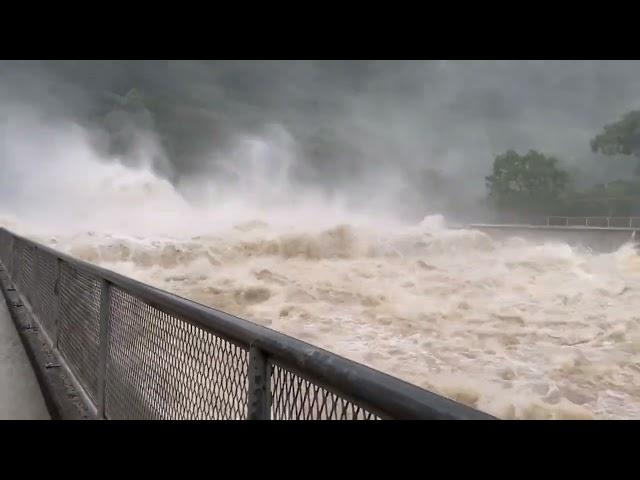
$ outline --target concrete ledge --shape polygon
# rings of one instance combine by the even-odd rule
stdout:
[[[19,400],[24,403],[23,417],[15,416],[11,418],[31,419],[42,418],[58,420],[77,420],[94,418],[76,390],[72,381],[46,337],[40,330],[37,323],[13,285],[5,269],[0,263],[0,284],[2,292],[0,299],[5,308],[3,316],[0,312],[0,321],[13,329],[14,337],[22,352],[22,368],[15,372],[14,384],[19,386],[21,381],[30,383],[28,399],[24,395]],[[0,405],[0,419],[2,414]]]
[[[5,300],[4,295],[0,295],[0,420],[45,420],[51,418],[38,383],[37,379],[14,324]]]

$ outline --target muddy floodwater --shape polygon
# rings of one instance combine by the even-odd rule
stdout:
[[[516,237],[497,241],[478,231],[447,229],[438,217],[392,232],[343,224],[321,229],[279,228],[261,221],[247,222],[207,235],[173,237],[127,237],[86,233],[64,236],[38,236],[40,240],[73,255],[175,293],[253,321],[314,344],[502,418],[535,419],[640,418],[640,258],[629,244],[610,254],[598,254],[557,242],[535,245]]]

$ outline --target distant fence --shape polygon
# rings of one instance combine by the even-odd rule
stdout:
[[[75,259],[0,228],[0,259],[16,289],[68,373],[80,387],[93,416],[106,419],[489,419],[493,417],[390,376],[285,335],[154,288],[118,274]]]
[[[550,216],[545,218],[545,224],[548,226],[576,226],[614,228],[640,228],[640,217],[617,217],[595,216],[574,217],[562,216]]]

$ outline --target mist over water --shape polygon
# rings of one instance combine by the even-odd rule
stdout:
[[[449,228],[454,223],[484,219],[488,213],[479,204],[492,156],[506,147],[527,148],[545,143],[574,161],[592,162],[586,141],[583,153],[571,146],[608,120],[617,106],[634,102],[634,92],[636,64],[622,63],[610,68],[597,63],[534,64],[436,62],[349,64],[219,64],[218,69],[188,62],[162,67],[161,75],[143,76],[160,66],[136,67],[137,84],[172,92],[183,81],[216,120],[200,136],[216,138],[180,152],[168,152],[153,122],[141,124],[117,115],[110,128],[123,124],[134,134],[124,150],[115,153],[104,146],[106,133],[88,120],[96,89],[130,89],[121,70],[106,70],[94,83],[53,65],[4,63],[9,73],[0,80],[0,224],[76,256],[150,284],[278,330],[504,418],[640,418],[640,258],[629,244],[611,254],[599,254],[560,243],[535,244],[516,238],[500,242],[474,230]],[[332,141],[318,150],[314,134],[322,128],[333,130],[319,138]],[[608,86],[616,86],[623,98],[608,98]],[[532,130],[538,135],[535,145],[528,144]],[[522,91],[536,98],[522,100]],[[578,83],[562,85],[568,77]]]

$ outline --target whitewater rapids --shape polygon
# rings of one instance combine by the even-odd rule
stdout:
[[[392,230],[346,224],[325,228],[289,228],[260,221],[249,222],[217,229],[212,234],[149,237],[119,236],[89,232],[71,236],[29,235],[37,240],[75,256],[193,300],[239,316],[316,345],[504,419],[640,419],[640,257],[629,244],[610,254],[598,254],[559,243],[536,245],[517,238],[499,242],[478,231],[446,228],[441,217],[427,217],[421,224]]]

